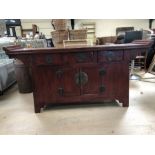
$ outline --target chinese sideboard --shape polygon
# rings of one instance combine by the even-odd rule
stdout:
[[[33,87],[34,107],[36,113],[39,113],[41,109],[50,104],[54,105],[58,104],[77,103],[94,102],[107,100],[114,100],[116,99],[123,104],[123,107],[129,107],[129,61],[136,57],[137,52],[142,51],[146,51],[151,45],[147,42],[138,43],[140,42],[132,44],[120,44],[96,46],[75,47],[57,48],[22,48],[18,46],[11,46],[4,49],[9,56],[9,57],[18,59],[22,61],[25,65],[29,67]]]

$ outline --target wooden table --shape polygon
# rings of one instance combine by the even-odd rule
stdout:
[[[9,47],[4,49],[11,58],[15,58],[21,60],[24,64],[30,68],[32,78],[34,103],[35,112],[39,113],[41,108],[42,108],[49,104],[66,104],[70,103],[74,104],[78,103],[91,102],[101,101],[109,99],[114,100],[116,99],[123,103],[123,107],[129,107],[129,61],[135,58],[137,52],[147,50],[151,44],[143,42],[145,43],[129,44],[109,45],[77,47],[55,48],[40,48],[36,49],[30,48],[22,48],[18,46]]]

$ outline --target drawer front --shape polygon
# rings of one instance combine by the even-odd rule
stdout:
[[[37,55],[35,59],[35,64],[38,65],[61,65],[62,63],[61,55],[59,54],[39,54],[41,55]]]
[[[75,52],[77,53],[73,53],[67,54],[63,56],[63,60],[64,64],[69,64],[84,63],[92,63],[97,62],[97,57],[95,52]]]
[[[123,51],[100,51],[102,52],[98,52],[98,62],[109,62],[118,61],[122,61],[123,59]]]

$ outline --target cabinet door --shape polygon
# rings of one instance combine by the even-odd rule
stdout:
[[[35,74],[35,86],[36,92],[38,95],[40,99],[38,99],[42,102],[56,102],[63,98],[63,97],[70,96],[75,96],[80,95],[80,86],[76,84],[76,79],[75,77],[79,70],[78,68],[74,68],[60,67],[62,66],[57,67],[45,66],[47,67],[39,66],[41,67],[37,67],[37,74]],[[39,76],[39,77],[37,76],[38,74]]]
[[[84,82],[83,85],[81,81],[81,94],[97,94],[108,98],[109,97],[113,97],[117,93],[120,88],[118,88],[124,84],[123,81],[121,80],[122,78],[122,74],[121,74],[124,69],[123,64],[115,63],[105,63],[103,64],[99,64],[95,66],[87,67],[83,67],[81,68],[81,72],[84,73],[84,76],[87,76],[87,82]],[[120,84],[120,80],[123,83],[123,84]]]
[[[98,94],[99,92],[99,88],[101,81],[101,79],[99,75],[99,69],[98,65],[96,65],[94,66],[82,67],[80,71],[81,75],[81,94]]]
[[[38,100],[41,102],[45,102],[45,103],[49,102],[53,102],[56,101],[57,97],[59,97],[58,90],[59,87],[61,87],[61,78],[59,77],[57,72],[62,68],[58,67],[44,66],[43,66],[38,66],[40,67],[36,67],[34,75],[33,74],[34,80],[34,88],[35,93],[37,93]]]
[[[125,89],[129,87],[125,86],[128,85],[129,81],[128,82],[128,77],[129,75],[127,70],[126,72],[126,68],[128,71],[128,67],[127,63],[119,62],[114,62],[112,63],[105,63],[100,65],[100,76],[102,77],[101,80],[101,86],[102,86],[100,90],[100,94],[103,94],[103,96],[111,98],[114,98],[127,91],[127,92],[129,91]],[[102,74],[102,70],[106,70],[103,73],[105,74]]]
[[[80,86],[77,82],[78,78],[79,70],[78,68],[65,67],[61,70],[63,71],[62,77],[62,81],[61,86],[62,87],[64,92],[63,93],[64,98],[66,96],[75,96],[80,95]]]

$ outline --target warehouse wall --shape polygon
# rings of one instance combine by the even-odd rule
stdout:
[[[52,31],[51,20],[52,19],[21,19],[21,21],[23,29],[28,29],[32,28],[32,24],[36,24],[39,28],[39,31],[46,35],[47,38],[50,38],[51,36],[50,32]]]
[[[116,28],[119,27],[132,26],[137,30],[142,28],[143,29],[148,29],[148,25],[149,21],[145,19],[144,20],[142,19],[138,20],[134,19],[106,19],[103,20],[98,19],[94,20],[77,20],[76,24],[79,25],[80,25],[81,22],[87,22],[91,21],[94,22],[95,20],[96,24],[96,35],[97,37],[104,36],[111,36],[116,34]]]
[[[95,22],[96,24],[96,36],[98,37],[102,36],[106,36],[115,35],[116,31],[116,27],[130,26],[134,26],[136,30],[143,29],[148,29],[149,25],[149,20],[147,19],[94,19],[90,20],[84,19],[76,19],[75,22],[75,27],[76,29],[81,28],[81,23],[86,22]],[[31,28],[32,26],[32,24],[36,24],[39,28],[39,31],[45,34],[48,39],[49,37],[50,39],[51,35],[50,33],[53,29],[51,25],[51,19],[22,19],[21,21],[24,29]],[[153,22],[152,27],[153,28],[155,28],[155,22]],[[68,20],[68,25],[70,28],[70,20]]]

